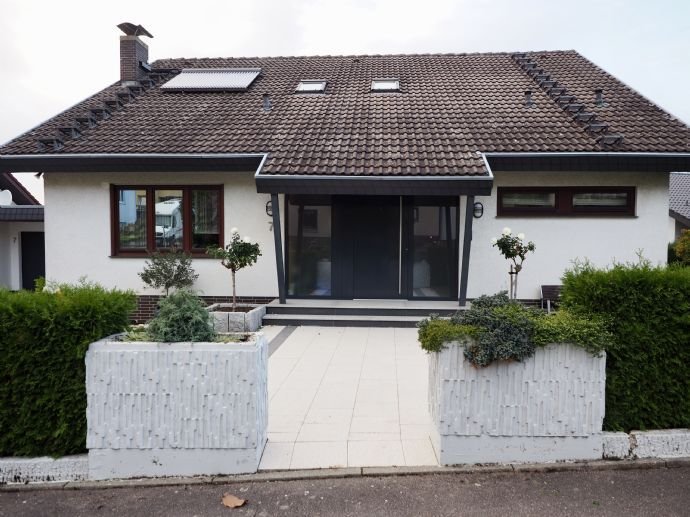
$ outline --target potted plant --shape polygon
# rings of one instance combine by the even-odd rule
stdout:
[[[221,265],[231,271],[232,285],[232,304],[213,304],[207,309],[214,314],[215,328],[219,331],[231,331],[236,330],[253,331],[258,329],[265,314],[265,306],[253,305],[246,305],[238,309],[236,291],[236,280],[237,272],[256,263],[261,253],[259,243],[253,243],[248,236],[241,238],[237,228],[231,228],[231,242],[226,247],[207,247],[207,254],[221,261]]]
[[[89,479],[101,479],[161,476],[224,475],[256,472],[267,439],[268,375],[268,346],[263,334],[219,335],[213,330],[210,315],[200,298],[190,291],[182,289],[172,293],[161,301],[159,313],[148,325],[133,328],[128,333],[112,336],[91,344],[86,355],[87,431]]]

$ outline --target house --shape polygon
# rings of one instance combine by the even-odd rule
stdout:
[[[666,262],[667,235],[657,230],[667,224],[669,172],[690,167],[690,128],[574,51],[467,54],[382,55],[195,59],[162,59],[148,64],[147,32],[139,26],[122,23],[120,80],[0,148],[0,171],[39,171],[45,173],[47,278],[72,282],[84,275],[107,286],[135,289],[144,301],[149,295],[137,275],[150,251],[170,247],[170,240],[157,235],[174,226],[175,241],[196,257],[193,264],[200,276],[196,286],[210,302],[228,298],[231,289],[228,272],[203,254],[207,245],[227,243],[232,226],[261,245],[263,253],[258,263],[238,275],[238,293],[245,302],[292,298],[455,300],[459,302],[508,287],[508,265],[490,242],[507,226],[537,244],[520,277],[519,297],[537,300],[541,285],[555,284],[577,256],[604,266],[614,260],[635,260],[637,249],[654,262]],[[170,202],[182,207],[178,226],[158,223],[171,215]]]
[[[0,173],[0,288],[7,288],[12,290],[27,289],[33,289],[35,280],[45,275],[44,226],[44,208],[23,185],[9,173]]]
[[[690,172],[679,172],[670,174],[669,191],[669,214],[671,233],[670,241],[673,242],[680,236],[683,230],[690,230]]]

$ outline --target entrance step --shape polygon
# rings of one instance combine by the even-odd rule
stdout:
[[[339,315],[317,314],[277,314],[266,314],[263,320],[263,325],[302,326],[325,326],[348,327],[387,327],[404,328],[415,327],[419,321],[428,316],[372,315]]]

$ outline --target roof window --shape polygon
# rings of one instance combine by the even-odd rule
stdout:
[[[327,81],[323,80],[301,80],[298,84],[296,92],[301,93],[321,93],[325,92]]]
[[[246,91],[261,72],[261,68],[197,68],[195,69],[184,69],[177,75],[161,86],[161,89],[167,91]]]
[[[400,91],[400,83],[399,79],[387,78],[389,79],[373,79],[371,85],[371,91],[384,92],[389,92]]]

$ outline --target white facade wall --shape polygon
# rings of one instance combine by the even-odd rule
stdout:
[[[492,238],[499,237],[503,228],[510,227],[514,234],[521,232],[536,245],[536,251],[529,254],[519,278],[518,297],[529,299],[541,298],[540,286],[560,284],[563,272],[572,265],[574,258],[587,259],[597,266],[604,267],[614,262],[637,261],[636,250],[642,250],[644,257],[655,263],[665,264],[667,259],[668,231],[668,174],[650,173],[549,172],[543,173],[507,172],[496,174],[491,197],[476,197],[484,206],[484,216],[474,220],[468,287],[468,298],[509,289],[509,264],[490,243]],[[562,217],[497,217],[497,188],[509,186],[636,186],[636,217],[598,217],[594,216]]]
[[[146,287],[138,276],[145,263],[145,258],[111,258],[110,185],[224,185],[224,221],[225,243],[230,242],[230,228],[237,227],[243,237],[247,235],[260,244],[262,255],[256,264],[239,272],[237,276],[237,296],[274,296],[278,295],[272,220],[266,213],[265,206],[271,195],[257,193],[252,172],[228,172],[224,173],[148,173],[144,175],[131,173],[50,173],[45,175],[46,277],[48,281],[75,282],[84,276],[109,288],[132,289],[139,294],[161,294],[161,292]],[[200,258],[192,262],[199,277],[194,287],[204,296],[226,296],[231,294],[231,273],[221,266],[219,260]],[[281,196],[281,216],[284,212],[283,200]]]
[[[529,255],[519,279],[518,297],[532,299],[540,298],[540,285],[560,283],[562,274],[576,258],[589,260],[597,266],[608,266],[614,261],[637,261],[637,250],[654,263],[666,263],[668,239],[668,175],[661,173],[632,173],[556,172],[540,173],[496,173],[493,195],[474,198],[484,205],[484,216],[474,220],[468,291],[469,298],[508,289],[508,263],[490,243],[508,225],[515,233],[522,232],[537,245],[536,252]],[[141,294],[159,294],[143,285],[137,274],[142,270],[145,258],[110,258],[110,184],[143,185],[224,184],[224,218],[225,240],[229,240],[229,230],[234,226],[260,244],[263,254],[257,264],[238,273],[238,296],[278,296],[271,218],[264,211],[269,194],[257,194],[252,173],[225,173],[50,173],[45,175],[46,279],[73,283],[83,276],[109,287],[130,288]],[[496,217],[496,190],[497,186],[552,186],[637,186],[636,217]],[[194,259],[194,267],[200,276],[195,286],[203,296],[228,296],[231,292],[230,274],[213,259]],[[286,207],[281,195],[281,215],[284,219]],[[460,246],[464,224],[461,217]],[[463,202],[460,213],[464,216]]]
[[[21,290],[22,282],[21,257],[21,232],[40,232],[44,231],[44,223],[40,222],[9,222],[5,223],[0,223],[0,287],[5,287],[11,290]]]

